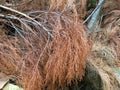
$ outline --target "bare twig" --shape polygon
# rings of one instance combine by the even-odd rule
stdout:
[[[49,35],[53,37],[52,35],[46,27],[43,26],[45,25],[43,25],[39,22],[35,20],[31,17],[21,12],[11,8],[1,5],[0,4],[0,8],[13,12],[25,17],[30,20],[34,22],[44,29],[48,34]]]
[[[17,19],[13,16],[7,15],[1,14],[0,13],[0,18],[9,19]]]

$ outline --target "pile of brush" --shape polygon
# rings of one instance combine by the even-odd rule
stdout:
[[[59,10],[56,12],[48,11],[50,12],[38,10],[40,11],[30,11],[25,14],[13,9],[0,5],[0,6],[3,10],[10,11],[8,12],[12,14],[6,15],[0,15],[1,19],[0,20],[1,29],[0,30],[0,71],[1,72],[10,77],[13,77],[17,82],[20,85],[26,90],[56,90],[61,89],[74,83],[76,83],[80,80],[81,80],[84,75],[85,71],[84,71],[86,66],[85,63],[85,59],[87,54],[89,50],[87,39],[83,26],[79,21],[77,11],[72,1],[70,4],[71,8],[67,10],[68,9],[64,9],[63,12],[59,12]],[[71,10],[72,14],[71,14],[66,11]]]

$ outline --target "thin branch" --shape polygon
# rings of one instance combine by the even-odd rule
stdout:
[[[19,35],[32,47],[33,47],[31,43],[20,33],[18,28],[16,28],[14,24],[13,25],[12,21],[9,20],[11,24]]]
[[[7,15],[1,14],[0,13],[0,18],[7,19],[17,19],[13,16]]]
[[[11,8],[1,5],[0,4],[0,8],[13,12],[25,17],[28,19],[29,19],[37,24],[45,30],[48,34],[49,35],[52,37],[54,37],[52,35],[46,27],[43,26],[45,25],[43,25],[39,22],[35,20],[31,17],[21,12]]]

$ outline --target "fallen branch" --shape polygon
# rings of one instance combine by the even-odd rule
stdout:
[[[99,2],[96,8],[97,8],[94,12],[93,10],[93,14],[89,23],[88,26],[89,29],[93,29],[92,28],[95,22],[96,21],[99,14],[101,8],[104,1],[105,0],[99,0]]]
[[[99,0],[98,4],[96,8],[94,10],[87,18],[88,19],[84,19],[86,20],[82,23],[86,23],[92,16],[92,18],[90,22],[92,21],[95,16],[96,19],[96,14],[97,16],[99,12],[103,2],[105,1],[103,0]]]

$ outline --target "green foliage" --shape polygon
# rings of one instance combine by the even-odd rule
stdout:
[[[96,6],[97,0],[89,0],[87,7],[88,9]]]
[[[91,5],[95,5],[97,0],[92,0],[90,1]]]

